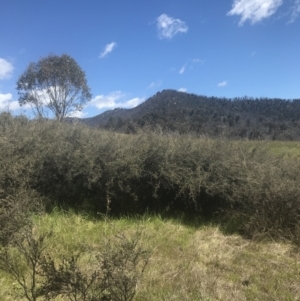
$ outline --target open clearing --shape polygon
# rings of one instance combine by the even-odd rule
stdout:
[[[54,235],[49,242],[49,253],[57,259],[63,255],[69,255],[80,252],[87,258],[93,253],[101,249],[104,240],[122,231],[128,238],[139,229],[143,233],[141,243],[144,248],[151,251],[150,261],[137,289],[136,301],[159,301],[166,300],[170,301],[207,300],[300,300],[300,256],[299,249],[289,243],[277,242],[257,242],[245,239],[238,235],[225,235],[217,225],[203,225],[193,222],[186,224],[182,220],[164,219],[158,216],[146,216],[139,218],[127,218],[104,220],[95,220],[85,216],[72,213],[53,212],[52,214],[35,218],[35,224],[39,232],[54,230]],[[1,274],[0,287],[0,300],[7,301],[15,300],[9,294],[15,285],[7,275]]]
[[[298,141],[274,141],[268,143],[271,152],[274,154],[282,155],[286,157],[290,157],[294,159],[296,159],[294,158],[300,159],[300,142]]]

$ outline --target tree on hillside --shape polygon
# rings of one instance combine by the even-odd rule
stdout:
[[[20,77],[17,83],[17,88],[19,96],[19,101],[20,105],[30,104],[35,114],[39,117],[47,118],[50,110],[53,114],[58,121],[62,121],[66,117],[72,113],[77,112],[82,110],[85,103],[90,100],[92,96],[90,92],[84,71],[78,65],[74,59],[68,55],[64,54],[60,56],[50,54],[46,57],[42,58],[36,63],[30,63],[26,70]]]

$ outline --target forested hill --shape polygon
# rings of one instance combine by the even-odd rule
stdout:
[[[152,129],[159,128],[170,131],[176,131],[182,133],[192,132],[212,136],[217,136],[221,135],[233,138],[266,139],[277,140],[300,140],[300,99],[291,100],[263,98],[252,98],[246,97],[233,99],[201,96],[172,90],[164,90],[150,98],[140,105],[132,109],[117,109],[109,111],[91,118],[82,119],[83,122],[89,125],[112,130],[129,133],[133,133],[143,129]]]

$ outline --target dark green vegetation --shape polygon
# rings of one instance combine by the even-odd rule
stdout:
[[[60,56],[52,55],[42,58],[36,63],[30,63],[26,70],[20,77],[17,83],[17,88],[19,95],[19,102],[21,106],[29,103],[37,117],[42,118],[49,118],[49,112],[55,115],[56,120],[61,121],[67,116],[74,111],[81,111],[86,102],[90,100],[92,96],[88,86],[84,71],[78,65],[74,59],[68,55],[64,54]]]
[[[215,137],[224,137],[236,139],[245,138],[256,140],[266,139],[271,140],[300,140],[300,99],[291,100],[263,98],[255,99],[249,97],[237,98],[233,99],[201,96],[170,90],[165,90],[158,93],[137,107],[129,110],[121,109],[106,112],[100,115],[82,120],[86,124],[105,129],[111,129],[126,133],[135,133],[147,129],[155,129],[159,128],[165,131],[176,131],[180,133],[193,133]]]
[[[290,151],[285,154],[282,142],[232,141],[224,138],[214,139],[196,135],[157,131],[134,134],[117,133],[89,127],[80,123],[70,124],[40,119],[31,121],[22,116],[13,117],[8,113],[1,113],[0,118],[0,296],[4,300],[83,300],[87,301],[176,300],[299,300],[299,260],[297,250],[300,240],[300,173],[299,146],[297,142],[286,144]],[[52,209],[73,210],[76,214],[63,215]],[[257,243],[257,239],[270,239],[274,242]]]
[[[130,135],[104,131],[77,124],[72,125],[42,120],[29,121],[22,117],[14,117],[4,112],[0,117],[0,150],[1,154],[0,167],[0,187],[1,199],[10,208],[20,207],[22,213],[23,203],[34,199],[45,206],[48,211],[55,206],[63,208],[73,208],[77,211],[86,210],[94,214],[107,212],[107,203],[113,216],[142,214],[146,212],[168,215],[181,214],[208,220],[215,219],[231,225],[232,230],[239,231],[249,237],[258,236],[267,236],[289,239],[299,243],[300,237],[299,217],[300,213],[300,164],[299,160],[274,154],[270,151],[271,143],[262,142],[232,141],[221,139],[199,138],[199,136],[152,132]]]

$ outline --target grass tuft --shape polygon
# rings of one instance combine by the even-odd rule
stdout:
[[[81,252],[83,261],[88,261],[93,252],[99,251],[107,239],[121,232],[129,236],[142,228],[141,245],[151,251],[151,256],[146,270],[138,286],[134,301],[189,300],[203,300],[208,301],[225,300],[300,300],[300,254],[299,249],[290,243],[266,241],[256,241],[248,240],[236,234],[227,235],[222,232],[218,226],[209,225],[195,226],[188,225],[182,221],[147,215],[138,218],[130,217],[114,219],[98,220],[71,212],[55,211],[50,214],[34,218],[34,224],[38,231],[53,231],[53,235],[48,243],[48,250],[50,255],[57,259],[75,252]],[[0,301],[13,301],[9,294],[14,286],[7,275],[1,273],[0,278]]]

